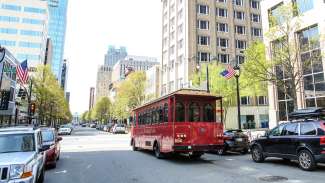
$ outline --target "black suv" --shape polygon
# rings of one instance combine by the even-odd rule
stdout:
[[[325,163],[325,123],[324,119],[325,113],[324,109],[315,108],[313,109],[307,109],[299,110],[290,114],[291,122],[281,124],[270,131],[264,136],[251,142],[252,159],[259,163],[264,161],[268,157],[275,157],[282,158],[287,161],[294,160],[298,160],[300,168],[304,170],[312,170],[316,168],[317,163]]]

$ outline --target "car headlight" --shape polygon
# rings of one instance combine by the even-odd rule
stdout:
[[[14,179],[25,178],[31,177],[33,175],[32,172],[33,168],[33,164],[32,162],[26,165],[11,165],[10,170],[10,179]]]
[[[23,176],[24,170],[24,165],[11,165],[10,168],[10,179],[16,179],[21,178],[22,174]]]

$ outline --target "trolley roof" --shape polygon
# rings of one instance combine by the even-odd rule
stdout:
[[[144,107],[148,106],[152,104],[160,101],[170,97],[173,96],[191,96],[200,97],[204,97],[212,99],[219,100],[223,98],[220,96],[216,96],[211,94],[204,90],[190,89],[181,89],[161,97],[149,102],[144,104],[141,106],[134,109],[132,110],[137,110]]]

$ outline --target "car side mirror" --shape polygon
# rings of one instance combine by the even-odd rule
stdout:
[[[41,146],[43,147],[39,148],[39,152],[44,152],[50,149],[50,146]]]
[[[57,143],[58,142],[62,141],[64,139],[61,137],[57,137],[56,141],[57,139]]]
[[[268,138],[270,134],[270,130],[269,130],[265,131],[265,132],[264,136]]]

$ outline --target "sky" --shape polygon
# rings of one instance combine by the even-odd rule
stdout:
[[[77,113],[81,113],[88,110],[89,100],[89,93],[90,87],[96,87],[97,68],[104,63],[104,56],[107,51],[109,45],[126,46],[130,55],[151,56],[156,57],[160,60],[161,50],[161,23],[160,0],[93,0],[89,1],[77,0],[69,0],[66,40],[65,47],[65,58],[68,59],[69,67],[68,74],[67,91],[71,91],[70,107],[73,114]]]

